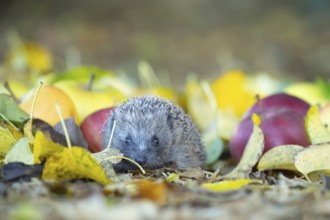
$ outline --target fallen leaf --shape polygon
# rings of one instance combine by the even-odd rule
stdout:
[[[113,168],[112,164],[114,164],[118,163],[123,159],[120,157],[124,155],[118,150],[113,148],[106,148],[105,150],[95,153],[92,154],[100,165],[101,165],[106,173],[107,177],[112,180],[116,182],[119,180]]]
[[[0,126],[0,141],[1,145],[0,152],[0,156],[2,156],[4,157],[12,147],[17,141],[17,140],[13,135],[8,128],[5,128]]]
[[[34,143],[34,137],[33,133],[32,128],[33,119],[31,117],[26,123],[24,126],[23,130],[24,132],[24,134],[27,138],[30,144],[33,145]]]
[[[205,183],[201,185],[202,188],[207,189],[213,191],[219,192],[226,191],[237,190],[251,183],[260,183],[261,185],[262,181],[261,180],[253,179],[239,179],[235,180],[227,180],[221,181],[214,183]]]
[[[180,175],[179,175],[176,173],[171,173],[166,179],[167,182],[173,182],[179,179],[180,179]]]
[[[18,43],[17,41],[15,46],[7,55],[6,60],[6,64],[11,67],[19,71],[24,71],[25,69],[29,69],[35,71],[41,72],[45,72],[51,69],[53,64],[52,55],[48,50],[42,47],[38,44],[32,42],[28,42]]]
[[[107,160],[114,164],[118,163],[123,159],[120,157],[124,155],[118,150],[113,148],[106,148],[105,150],[95,153],[92,154],[98,162],[100,162],[106,160]]]
[[[29,141],[28,140],[26,137],[24,137],[22,138],[14,144],[14,145],[6,155],[4,161],[5,164],[16,162],[20,162],[25,164],[30,165],[34,164],[34,156],[30,149]]]
[[[212,122],[214,122],[215,115],[211,106],[201,86],[195,78],[191,77],[189,77],[185,87],[185,95],[187,110],[198,127],[201,131],[205,131],[209,126]]]
[[[48,156],[54,153],[63,151],[65,148],[65,147],[59,144],[55,143],[49,139],[39,130],[36,133],[35,137],[35,141],[33,147],[33,151],[35,155],[35,157],[41,160],[45,159]]]
[[[308,180],[308,174],[312,173],[313,172],[323,173],[325,175],[330,175],[330,162],[329,158],[330,152],[330,143],[323,143],[319,144],[316,144],[312,145],[297,153],[298,154],[294,157],[295,161],[295,164],[294,164],[298,171],[301,172]]]
[[[42,172],[43,168],[43,164],[31,165],[27,165],[23,163],[17,162],[12,162],[14,163],[9,163],[0,168],[1,170],[0,172],[2,180],[8,182],[12,182],[20,180],[29,180],[33,177],[39,177],[40,179]]]
[[[72,117],[65,119],[64,122],[68,131],[70,140],[71,140],[71,143],[76,146],[80,146],[86,149],[88,148],[88,145],[85,139],[84,138],[82,133],[79,127],[76,123],[73,117]],[[55,131],[64,136],[63,126],[62,126],[61,122],[59,122],[53,127]],[[67,143],[65,143],[64,146],[67,146]]]
[[[305,127],[310,140],[312,144],[316,144],[321,143],[330,142],[330,133],[327,129],[323,124],[319,116],[319,111],[317,106],[311,106],[307,113],[305,121]]]
[[[129,180],[129,184],[132,184],[136,186],[138,191],[135,197],[143,198],[148,199],[160,205],[162,205],[166,203],[168,194],[167,185],[163,182],[153,182],[148,180],[140,179],[134,179],[130,181]]]
[[[251,173],[252,169],[256,164],[261,156],[263,152],[264,146],[264,136],[262,131],[259,126],[261,122],[261,120],[259,116],[255,114],[254,113],[251,117],[254,124],[253,127],[253,131],[248,142],[241,158],[237,166],[229,173],[224,176],[224,177],[229,178],[248,178],[249,174]]]
[[[48,156],[45,165],[42,176],[42,180],[52,180],[63,181],[77,179],[85,178],[89,179],[94,180],[104,185],[111,183],[111,180],[107,178],[106,174],[102,167],[98,163],[92,155],[86,150],[80,147],[74,147],[70,148],[63,148],[63,151],[53,153]]]
[[[264,154],[259,161],[257,168],[257,169],[261,171],[266,170],[285,170],[298,171],[294,164],[295,163],[294,156],[300,151],[304,149],[304,147],[297,145],[281,145],[283,146],[278,146],[271,149]]]
[[[20,109],[15,101],[11,96],[4,94],[0,94],[0,113],[4,116],[10,121],[14,123],[16,125],[20,127],[23,127],[24,124],[27,119],[28,121],[29,115],[24,112],[24,111]]]

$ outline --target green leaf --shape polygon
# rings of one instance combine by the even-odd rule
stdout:
[[[10,96],[5,94],[0,94],[0,112],[5,118],[19,126],[23,126],[25,121],[29,118],[29,115],[19,108],[17,104],[14,99]]]

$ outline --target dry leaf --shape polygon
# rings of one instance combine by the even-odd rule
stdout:
[[[27,138],[29,142],[29,143],[33,145],[34,143],[34,136],[32,130],[32,126],[33,120],[31,117],[26,123],[24,126],[24,134]]]
[[[17,140],[13,135],[8,128],[5,128],[0,126],[0,141],[1,145],[0,152],[0,156],[5,156],[12,147],[17,141]]]
[[[102,167],[98,164],[94,157],[86,150],[80,147],[72,147],[71,149],[65,148],[61,151],[49,155],[46,161],[43,172],[42,177],[43,180],[56,180],[61,181],[77,179],[86,178],[94,180],[104,185],[111,183],[111,180],[107,178],[106,174]]]
[[[224,191],[237,190],[251,183],[262,183],[262,181],[261,180],[251,179],[238,179],[236,180],[226,180],[214,183],[205,183],[201,185],[202,188],[210,190],[219,192]]]
[[[153,201],[160,205],[162,205],[166,203],[168,191],[167,189],[167,185],[163,182],[153,182],[148,180],[140,179],[136,179],[129,181],[129,184],[133,184],[137,187],[138,193],[134,196],[138,197],[145,198]]]
[[[257,169],[261,171],[266,170],[286,170],[297,171],[297,170],[294,164],[295,163],[294,158],[295,155],[300,151],[304,149],[302,146],[296,145],[281,145],[283,146],[278,146],[271,149],[264,154],[259,161]]]
[[[14,145],[6,155],[4,160],[5,164],[11,163],[14,162],[20,162],[25,164],[30,165],[34,164],[34,156],[30,149],[28,138],[24,137],[14,144]]]
[[[119,150],[112,148],[106,148],[105,150],[92,154],[100,165],[102,166],[106,173],[107,177],[115,182],[116,182],[119,180],[113,168],[112,164],[120,163],[119,162],[123,159],[119,156],[123,156],[123,155]]]
[[[312,144],[316,144],[321,143],[330,142],[330,133],[324,125],[321,120],[319,116],[319,111],[317,106],[311,106],[307,113],[305,121],[305,126],[309,137]]]
[[[261,122],[261,120],[259,116],[255,114],[254,113],[251,117],[254,124],[253,131],[247,144],[243,154],[237,166],[229,173],[224,176],[227,178],[248,178],[248,177],[251,172],[253,167],[255,166],[262,154],[264,149],[264,136],[262,131],[259,126]]]
[[[64,150],[66,148],[65,147],[59,144],[55,143],[47,138],[39,129],[36,133],[35,138],[33,149],[33,153],[37,163],[37,161],[41,161],[45,159],[48,156],[56,152],[60,152]]]
[[[320,144],[312,145],[305,149],[299,152],[295,157],[295,164],[294,164],[298,171],[305,175],[306,178],[309,179],[307,175],[313,172],[320,172],[324,174],[329,175],[330,173],[330,162],[329,158],[330,152],[330,143],[324,143]]]

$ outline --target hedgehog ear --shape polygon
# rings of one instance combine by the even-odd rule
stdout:
[[[174,125],[173,119],[171,115],[168,115],[167,120],[167,124],[169,125],[170,129],[173,129]]]

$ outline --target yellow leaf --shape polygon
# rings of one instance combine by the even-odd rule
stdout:
[[[237,166],[229,173],[225,175],[225,177],[232,178],[248,178],[249,174],[251,173],[252,169],[256,164],[260,158],[263,152],[265,143],[264,142],[264,136],[262,131],[256,123],[254,123],[253,131],[248,142],[241,158]]]
[[[285,170],[298,171],[295,166],[294,156],[300,151],[304,149],[302,146],[296,145],[281,145],[283,146],[278,146],[271,149],[264,154],[261,158],[258,164],[258,170]]]
[[[27,138],[29,142],[29,143],[33,145],[34,143],[34,137],[32,131],[32,126],[33,120],[31,117],[24,126],[23,131],[24,129],[24,133]]]
[[[208,128],[211,123],[215,121],[215,113],[212,108],[210,103],[205,94],[201,86],[197,81],[196,79],[190,77],[185,87],[185,94],[187,109],[189,113],[199,129],[203,131],[204,131]]]
[[[1,143],[0,152],[0,156],[5,156],[7,153],[11,148],[17,141],[15,137],[13,135],[8,128],[5,128],[0,126],[0,145]]]
[[[212,86],[218,105],[219,109],[225,110],[229,110],[233,111],[236,115],[240,116],[244,114],[247,109],[255,102],[255,95],[247,89],[247,78],[246,74],[239,70],[235,70],[226,73],[220,77],[214,82]]]
[[[330,142],[330,133],[324,125],[320,119],[319,115],[319,111],[317,106],[311,106],[307,113],[305,121],[305,127],[307,131],[307,133],[312,144],[316,144],[321,143]]]
[[[260,125],[262,120],[260,116],[257,114],[253,113],[251,118],[254,124],[256,124],[258,127]]]
[[[86,150],[80,147],[73,147],[70,149],[66,148],[62,151],[54,153],[49,155],[46,161],[43,172],[42,177],[43,180],[54,180],[61,181],[77,179],[86,178],[96,181],[104,185],[111,183],[111,180],[107,178],[106,174],[102,167],[98,164],[94,157]]]
[[[171,173],[166,179],[167,182],[173,182],[179,179],[180,177],[180,175],[176,173]]]
[[[40,130],[37,130],[35,137],[33,148],[34,158],[35,156],[36,161],[34,162],[40,161],[44,159],[53,153],[62,151],[67,148],[59,144],[55,143],[47,138]]]
[[[222,191],[226,191],[237,190],[251,183],[262,183],[262,181],[261,180],[251,179],[239,179],[235,180],[226,180],[214,183],[205,183],[201,185],[201,187],[209,190],[218,192]]]
[[[318,144],[312,145],[299,152],[295,157],[295,164],[294,164],[298,171],[305,175],[306,178],[308,179],[307,175],[313,172],[321,172],[325,174],[330,175],[330,162],[329,158],[330,152],[330,143],[320,143],[322,144]]]
[[[30,149],[28,138],[24,137],[17,142],[15,144],[6,155],[4,160],[5,164],[13,162],[20,162],[25,164],[30,165],[34,164],[34,156]]]
[[[6,63],[10,66],[20,70],[21,69],[26,68],[43,72],[47,71],[51,69],[53,64],[52,55],[44,48],[37,44],[33,43],[25,43],[19,44],[18,46],[8,53]]]

